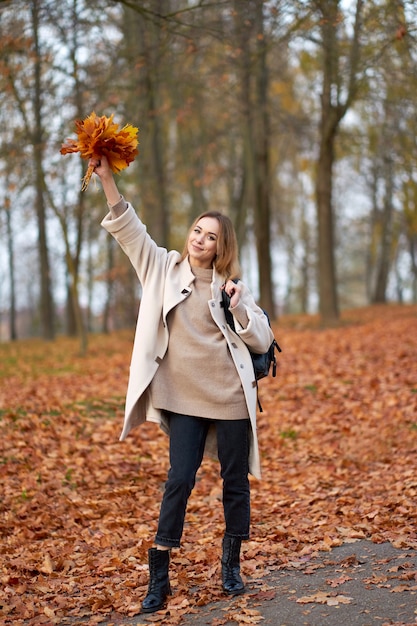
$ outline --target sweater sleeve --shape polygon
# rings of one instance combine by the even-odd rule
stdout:
[[[245,305],[240,301],[237,306],[233,307],[229,307],[229,311],[231,312],[234,317],[239,323],[242,328],[246,328],[249,322],[249,319]]]
[[[122,215],[127,209],[128,208],[128,204],[123,196],[121,195],[119,200],[116,204],[112,205],[108,205],[110,210],[111,219],[116,219]]]

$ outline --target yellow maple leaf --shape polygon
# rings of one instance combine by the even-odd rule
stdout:
[[[99,117],[93,112],[83,120],[76,120],[75,124],[76,128],[77,140],[69,139],[61,146],[60,153],[64,155],[70,153],[80,152],[81,158],[88,160],[92,158],[100,159],[103,155],[107,158],[112,172],[117,173],[126,168],[134,159],[138,152],[137,146],[138,142],[138,128],[127,124],[119,131],[119,125],[113,122],[113,114],[109,117],[104,116]],[[95,168],[89,166],[82,182],[82,191],[87,188]]]

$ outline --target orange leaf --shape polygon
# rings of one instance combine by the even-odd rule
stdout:
[[[113,113],[109,118],[105,116],[98,117],[94,111],[88,117],[83,120],[76,120],[75,124],[78,140],[69,139],[61,145],[60,153],[64,154],[79,152],[82,159],[107,157],[112,172],[118,173],[130,164],[138,153],[137,128],[127,124],[119,131],[119,125],[113,122]],[[87,188],[94,170],[90,165],[83,179],[82,191]]]

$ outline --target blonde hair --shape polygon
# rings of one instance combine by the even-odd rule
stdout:
[[[231,219],[227,216],[217,211],[208,211],[199,215],[195,220],[189,229],[184,248],[182,253],[181,260],[185,259],[188,255],[188,240],[191,233],[201,219],[207,217],[216,219],[219,223],[219,231],[217,239],[217,252],[213,262],[216,272],[226,280],[240,277],[240,267],[238,257],[238,248],[236,234]]]

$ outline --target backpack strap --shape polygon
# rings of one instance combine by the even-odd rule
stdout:
[[[224,309],[226,320],[229,325],[234,332],[236,332],[233,315],[229,310],[230,302],[230,298],[224,289],[222,289],[222,301],[221,305]],[[259,398],[259,392],[258,381],[255,377],[257,396],[257,401],[258,407],[260,412],[264,412]],[[276,361],[275,363],[274,371],[276,372]],[[238,282],[235,279],[234,282]]]

